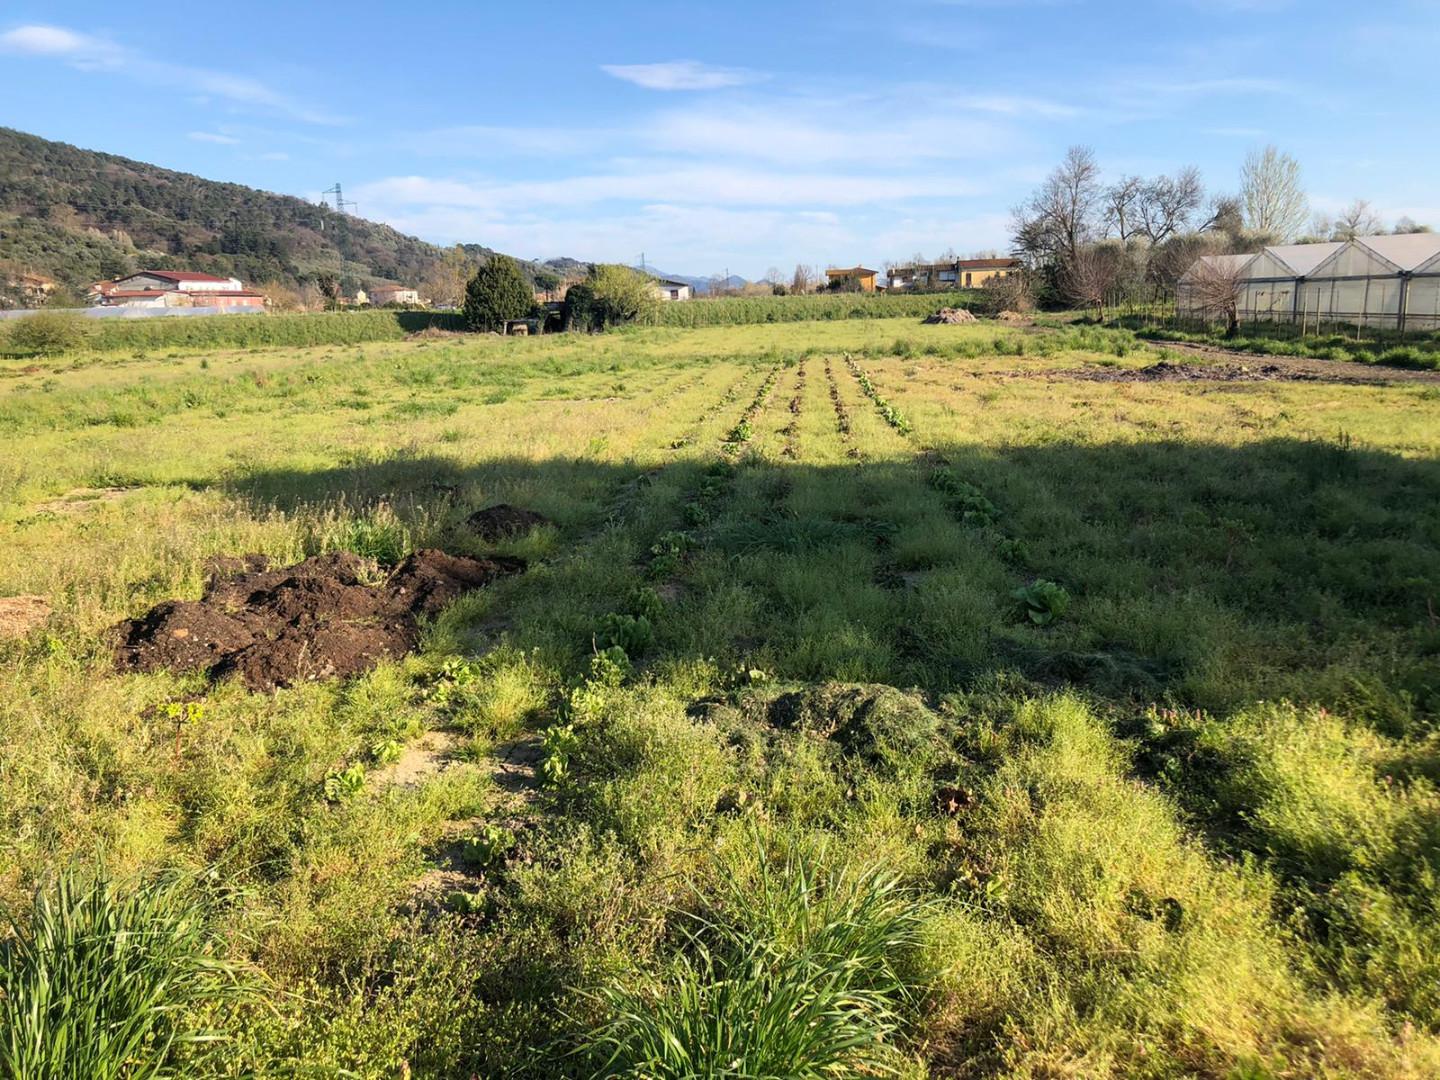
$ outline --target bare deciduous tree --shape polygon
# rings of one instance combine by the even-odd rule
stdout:
[[[1171,236],[1190,230],[1194,218],[1204,201],[1204,190],[1198,170],[1192,166],[1186,166],[1172,176],[1158,176],[1144,185],[1136,206],[1137,230],[1153,245],[1162,243]]]
[[[1027,202],[1014,211],[1014,239],[1017,249],[1032,262],[1044,261],[1069,262],[1097,231],[1097,213],[1101,206],[1103,193],[1100,183],[1100,169],[1089,147],[1075,146],[1068,151],[1064,160]]]
[[[1106,304],[1115,291],[1126,271],[1125,249],[1114,241],[1082,246],[1063,264],[1060,276],[1060,286],[1067,300],[1077,307],[1094,307],[1098,318],[1103,321]]]
[[[814,268],[804,264],[797,264],[792,278],[791,291],[796,294],[806,294],[812,291],[816,277]]]
[[[1122,243],[1128,243],[1136,231],[1141,213],[1140,206],[1145,197],[1148,185],[1140,176],[1125,176],[1104,191],[1104,217],[1106,232],[1114,234]]]
[[[1240,256],[1226,255],[1203,258],[1198,261],[1183,282],[1185,308],[1211,319],[1221,319],[1226,323],[1226,336],[1232,336],[1237,332],[1239,303],[1244,283],[1243,272],[1246,260]]]
[[[1294,158],[1271,145],[1248,154],[1241,173],[1241,194],[1247,227],[1254,232],[1273,236],[1282,242],[1298,235],[1305,229],[1309,215],[1308,204],[1301,182],[1300,166]]]
[[[1329,231],[1332,240],[1352,240],[1358,237],[1375,235],[1383,230],[1381,222],[1368,201],[1356,198],[1331,224]]]

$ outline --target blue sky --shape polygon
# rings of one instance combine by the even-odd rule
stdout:
[[[437,242],[475,241],[521,256],[647,262],[675,273],[760,275],[772,266],[846,264],[1006,247],[1009,211],[1074,142],[1092,145],[1109,175],[1199,166],[1212,189],[1233,189],[1245,151],[1271,141],[1301,160],[1313,208],[1326,213],[1364,196],[1389,220],[1405,214],[1440,227],[1440,128],[1434,67],[1440,55],[1440,0],[1161,0],[1105,3],[1083,0],[928,0],[687,3],[276,3],[265,0],[157,13],[111,2],[0,2],[0,124],[186,171],[312,198],[339,179],[361,213]]]

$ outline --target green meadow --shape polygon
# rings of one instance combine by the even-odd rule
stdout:
[[[1117,329],[920,325],[917,317],[629,329],[597,335],[129,349],[0,362],[0,597],[41,597],[49,619],[0,643],[0,1070],[2,1077],[632,1077],[1425,1078],[1440,1068],[1440,381],[1152,380],[1126,377],[1157,362],[1202,364]],[[461,597],[424,626],[420,649],[361,675],[260,693],[196,672],[117,673],[112,628],[166,600],[199,598],[213,558],[261,552],[281,565],[340,550],[388,563],[422,548],[525,558],[528,570]],[[549,523],[488,541],[466,519],[500,502],[539,512]]]

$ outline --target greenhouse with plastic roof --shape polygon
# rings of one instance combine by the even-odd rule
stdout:
[[[1205,317],[1217,308],[1216,294],[1224,294],[1226,307],[1233,305],[1239,322],[1284,322],[1315,330],[1326,324],[1400,331],[1428,331],[1440,328],[1440,234],[1414,233],[1363,237],[1351,241],[1269,246],[1252,255],[1202,256],[1179,280],[1176,291],[1177,311],[1182,316]]]

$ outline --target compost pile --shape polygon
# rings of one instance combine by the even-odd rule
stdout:
[[[924,321],[929,324],[957,325],[977,322],[976,317],[969,311],[965,309],[949,308],[942,308]]]
[[[215,559],[200,601],[164,601],[140,618],[120,623],[116,628],[115,666],[122,671],[204,671],[215,679],[236,675],[252,690],[266,691],[310,680],[351,676],[414,650],[419,642],[420,622],[466,592],[485,587],[501,577],[525,571],[524,560],[506,557],[469,558],[429,548],[412,553],[388,572],[372,561],[344,551],[313,557],[292,566],[275,568],[263,554]]]

